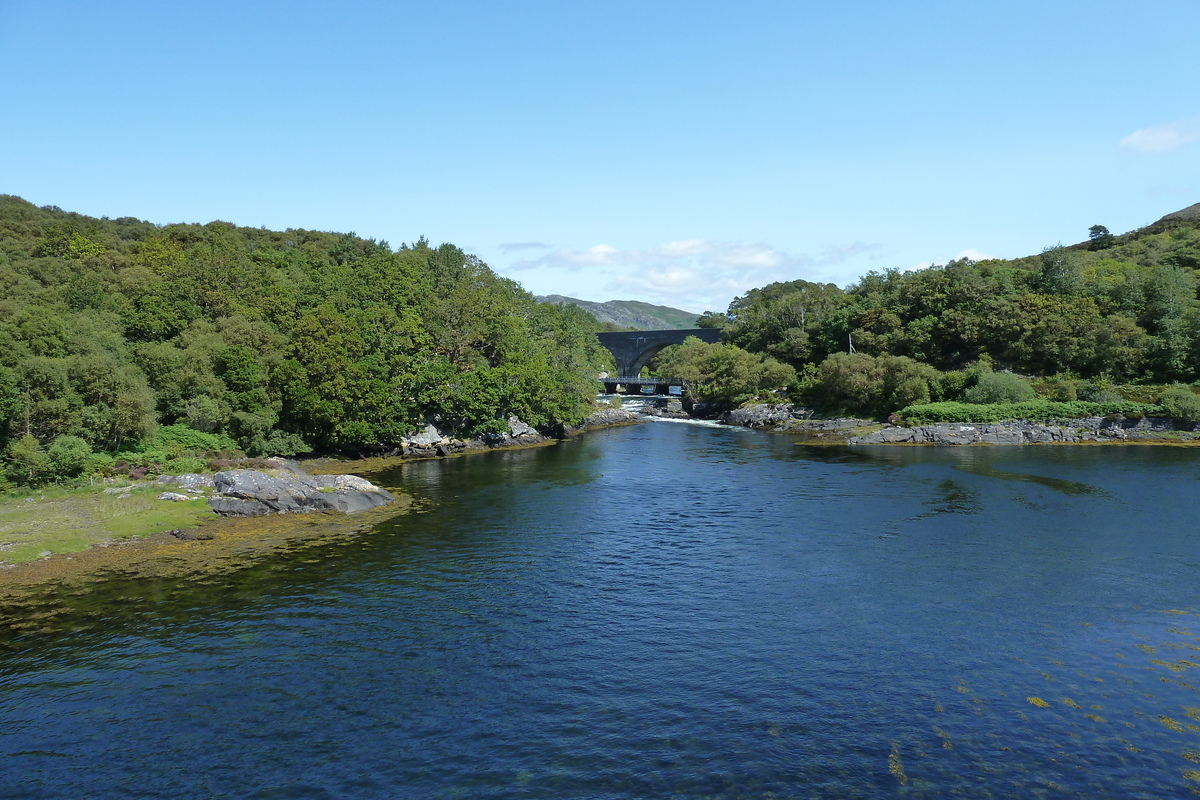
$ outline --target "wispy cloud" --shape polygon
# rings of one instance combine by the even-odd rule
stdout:
[[[499,249],[506,254],[508,253],[539,249],[550,249],[551,245],[540,242],[517,242],[513,243],[503,243],[499,245]]]
[[[1200,114],[1192,118],[1154,126],[1138,130],[1123,138],[1120,143],[1121,147],[1147,153],[1161,153],[1173,151],[1200,141]]]
[[[598,244],[585,249],[557,248],[536,258],[520,260],[510,266],[509,270],[550,270],[600,272],[612,277],[605,289],[684,308],[721,310],[735,297],[752,288],[772,282],[802,278],[818,280],[818,272],[879,249],[879,245],[858,242],[827,247],[814,254],[791,254],[760,242],[689,239],[668,242],[643,249],[621,249],[605,244]]]

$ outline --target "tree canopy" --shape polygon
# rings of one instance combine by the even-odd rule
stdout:
[[[466,436],[495,428],[513,414],[536,426],[578,422],[594,398],[596,373],[607,357],[594,338],[595,320],[575,307],[544,304],[451,243],[435,247],[423,239],[397,247],[355,235],[293,229],[274,231],[225,223],[158,225],[131,218],[97,219],[0,195],[0,450],[34,468],[74,470],[82,450],[111,451],[151,435],[157,425],[181,424],[229,437],[251,455],[388,444],[428,420]]]

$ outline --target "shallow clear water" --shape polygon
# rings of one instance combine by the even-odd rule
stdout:
[[[54,630],[0,639],[0,797],[464,797],[577,798],[1184,797],[1200,783],[1200,549],[1194,512],[1200,452],[1173,448],[811,448],[760,432],[656,423],[595,433],[549,448],[409,464],[382,478],[429,501],[427,513],[396,517],[364,538],[301,553],[221,581],[117,583],[69,601]]]

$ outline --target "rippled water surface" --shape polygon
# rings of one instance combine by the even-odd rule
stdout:
[[[808,448],[782,437],[741,430],[651,424],[599,432],[550,448],[410,464],[379,478],[428,501],[427,512],[397,517],[363,538],[303,552],[226,579],[195,584],[126,582],[76,598],[50,631],[0,636],[0,797],[925,798],[1185,797],[1200,791],[1200,551],[1195,511],[1200,451],[1174,448]]]

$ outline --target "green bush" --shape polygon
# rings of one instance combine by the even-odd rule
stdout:
[[[1166,390],[1159,398],[1159,403],[1167,414],[1178,419],[1193,421],[1200,421],[1200,397],[1186,387],[1178,386]]]
[[[1077,391],[1077,399],[1090,402],[1119,402],[1124,399],[1121,395],[1100,385],[1088,382],[1081,385]]]
[[[952,402],[943,402],[908,406],[899,413],[908,423],[921,424],[941,422],[973,422],[984,423],[1017,420],[1039,421],[1106,416],[1116,414],[1129,415],[1161,413],[1162,407],[1125,401],[1113,402],[1087,402],[1083,401],[1061,402],[1045,400],[1034,400],[1018,403],[976,404]]]
[[[655,360],[658,373],[686,381],[688,394],[693,400],[733,408],[750,400],[769,400],[774,390],[787,385],[795,379],[795,369],[771,357],[746,351],[736,346],[719,343],[705,343],[694,337],[688,337],[682,344],[665,349]]]
[[[289,457],[312,452],[313,448],[297,434],[284,432],[276,429],[271,431],[260,448],[262,455]]]
[[[966,389],[968,381],[968,373],[960,371],[953,371],[939,374],[936,379],[930,381],[931,398],[935,401],[956,401],[961,400],[963,394]]]
[[[47,451],[47,473],[51,476],[57,478],[66,478],[75,477],[84,472],[93,453],[91,447],[81,438],[71,435],[63,435],[54,439]]]
[[[939,381],[940,375],[934,368],[904,356],[873,356],[861,353],[834,353],[820,364],[811,380],[807,380],[806,399],[825,411],[876,416],[883,416],[899,408],[927,402],[931,399],[931,386]]]
[[[5,461],[5,469],[8,480],[21,485],[37,484],[44,477],[48,467],[49,459],[36,437],[26,434],[10,444]]]
[[[977,383],[964,391],[963,399],[966,403],[977,404],[1020,403],[1033,400],[1035,393],[1030,383],[1020,376],[1003,372],[983,372],[978,376]]]
[[[203,472],[207,470],[208,462],[199,458],[189,456],[185,456],[168,461],[164,466],[166,472],[172,474],[187,474]]]
[[[236,449],[238,444],[227,435],[202,432],[184,424],[176,424],[169,426],[162,426],[158,428],[157,433],[152,442],[160,445],[162,449],[170,449],[169,445],[178,445],[180,451],[213,452]]]
[[[1068,373],[1049,377],[1033,382],[1036,395],[1053,401],[1068,402],[1086,398],[1079,398],[1080,382]]]

